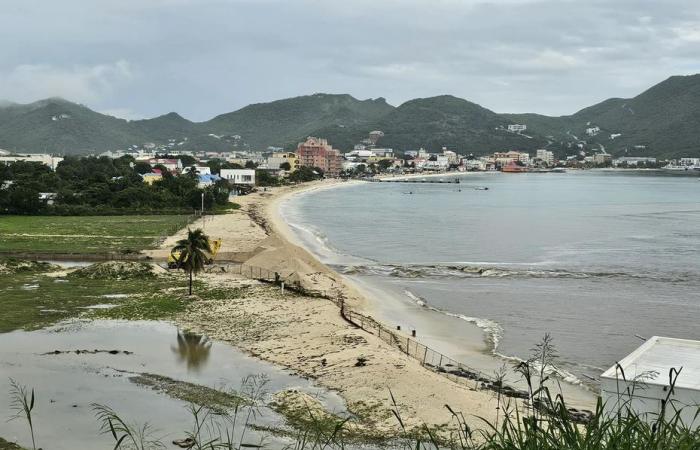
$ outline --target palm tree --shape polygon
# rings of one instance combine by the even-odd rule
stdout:
[[[176,261],[177,267],[189,273],[189,295],[192,295],[192,291],[193,273],[197,273],[204,269],[204,265],[210,262],[210,255],[212,252],[211,245],[208,236],[204,234],[202,229],[198,228],[194,230],[188,229],[187,237],[178,241],[171,251],[171,254]]]

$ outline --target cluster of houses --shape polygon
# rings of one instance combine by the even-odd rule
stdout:
[[[503,151],[480,157],[460,155],[455,151],[444,148],[438,152],[429,152],[423,149],[405,151],[398,156],[393,149],[377,146],[378,141],[384,134],[380,131],[373,131],[350,151],[344,153],[334,147],[324,138],[310,137],[298,144],[295,151],[286,151],[281,148],[270,147],[264,153],[247,150],[224,152],[209,152],[169,151],[167,157],[163,157],[158,147],[145,145],[140,148],[106,152],[99,155],[114,158],[130,155],[138,162],[148,163],[152,168],[151,172],[142,175],[144,183],[151,184],[162,179],[164,170],[176,174],[183,174],[195,171],[200,187],[210,186],[222,179],[233,185],[241,187],[251,187],[256,185],[256,171],[266,171],[275,176],[285,177],[302,167],[320,168],[327,177],[335,177],[381,171],[399,173],[459,171],[486,171],[523,172],[550,169],[556,167],[606,166],[621,167],[649,167],[657,163],[656,158],[626,156],[615,159],[604,151],[591,155],[572,155],[563,160],[558,160],[553,152],[545,149],[537,149],[533,155],[520,151]],[[18,155],[0,151],[0,163],[22,160],[40,162],[54,169],[63,158],[44,154]],[[214,174],[207,163],[212,160],[223,161],[246,168],[230,169],[221,169]],[[185,155],[198,161],[192,166],[185,166],[180,158]],[[524,126],[510,130],[519,133],[525,130]]]

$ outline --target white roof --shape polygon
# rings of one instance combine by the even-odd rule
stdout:
[[[646,383],[666,386],[669,382],[669,372],[671,368],[682,369],[676,383],[676,387],[700,390],[700,341],[664,337],[654,336],[648,340],[633,352],[619,362],[624,371],[626,380],[631,380],[644,372],[653,371],[659,372],[657,378],[650,380],[645,380]],[[617,366],[613,366],[602,374],[603,378],[613,379],[617,378],[622,379],[622,375],[617,368]]]

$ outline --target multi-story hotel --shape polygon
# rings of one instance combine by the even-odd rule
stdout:
[[[333,149],[326,139],[314,137],[308,137],[306,141],[298,145],[296,152],[299,166],[313,167],[317,167],[323,170],[326,176],[335,177],[339,175],[342,169],[343,158],[339,150]]]

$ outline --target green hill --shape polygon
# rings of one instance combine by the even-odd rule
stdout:
[[[368,132],[375,129],[383,131],[386,135],[379,141],[380,145],[402,150],[424,148],[430,151],[438,151],[443,147],[458,150],[462,153],[484,154],[495,151],[512,149],[533,150],[547,145],[546,140],[539,136],[520,135],[506,131],[507,125],[513,123],[496,113],[471,102],[448,95],[408,101],[376,121],[362,126],[340,128],[336,127],[327,127],[314,133],[328,138],[338,148],[351,148],[353,144],[366,137]]]
[[[371,124],[395,109],[382,98],[360,101],[349,95],[319,94],[311,95],[258,104],[249,105],[237,111],[221,115],[204,124],[215,133],[234,134],[240,135],[251,147],[263,149],[269,146],[285,147],[293,145],[320,130],[330,128],[352,128]]]
[[[206,122],[194,123],[173,112],[151,119],[128,121],[95,112],[84,106],[54,98],[23,105],[0,100],[0,148],[17,151],[76,154],[95,153],[149,143],[162,144],[178,150],[201,150],[228,151],[238,149],[263,150],[270,146],[293,148],[308,135],[324,136],[337,148],[348,150],[361,141],[373,130],[381,130],[386,134],[378,144],[400,151],[422,147],[434,151],[444,146],[462,153],[484,154],[499,150],[517,149],[531,151],[545,146],[561,155],[569,153],[573,143],[584,143],[587,149],[603,149],[615,155],[653,155],[662,157],[697,156],[700,143],[700,75],[672,77],[631,99],[612,98],[567,116],[553,117],[536,114],[498,114],[471,102],[448,95],[411,100],[397,107],[390,106],[383,98],[359,100],[349,95],[316,94],[251,105],[230,113],[220,115]],[[529,129],[521,134],[507,132],[507,124],[524,123]],[[585,132],[587,128],[599,127],[600,131],[591,136]]]
[[[614,98],[581,110],[571,116],[551,117],[533,114],[505,114],[504,116],[514,121],[528,125],[528,130],[546,136],[551,136],[558,140],[583,140],[595,147],[604,146],[606,151],[615,155],[656,156],[670,158],[686,156],[696,156],[700,150],[700,74],[688,76],[673,76],[633,98],[628,99]],[[601,131],[593,136],[586,135],[586,128],[599,127]]]

